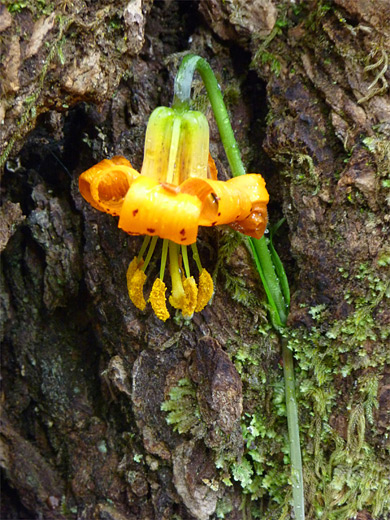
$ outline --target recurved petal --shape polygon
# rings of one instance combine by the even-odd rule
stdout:
[[[229,224],[230,227],[248,236],[259,239],[263,236],[267,225],[268,219],[267,207],[265,203],[259,203],[254,205],[252,213],[244,219]]]
[[[198,197],[183,193],[175,186],[161,183],[154,179],[141,175],[132,184],[125,198],[120,215],[118,226],[129,234],[155,235],[161,238],[169,239],[178,244],[189,245],[196,241],[202,204]]]
[[[120,214],[124,199],[129,189],[135,178],[139,177],[139,173],[132,169],[126,166],[113,166],[103,171],[96,175],[91,183],[90,188],[92,199],[103,209],[101,210],[116,216]]]
[[[183,183],[180,187],[181,192],[197,196],[203,202],[199,225],[212,226],[223,224],[229,224],[246,221],[241,227],[243,232],[252,236],[258,236],[260,232],[264,233],[263,224],[263,220],[267,219],[266,207],[269,197],[264,180],[259,174],[247,174],[229,180],[225,182],[216,180],[206,179],[189,179]],[[257,213],[261,214],[261,220],[257,214]],[[256,229],[257,222],[259,229]],[[250,217],[253,212],[254,216]]]
[[[225,182],[212,180],[208,181],[213,190],[213,197],[206,199],[202,213],[205,218],[204,223],[201,218],[200,225],[212,226],[223,224],[229,224],[232,222],[243,220],[249,216],[253,210],[254,205],[261,202],[267,204],[269,197],[265,187],[265,183],[262,177],[257,174],[248,174],[230,179]],[[211,221],[212,211],[216,205],[218,209],[215,220]]]
[[[105,159],[83,173],[79,176],[79,188],[82,195],[93,207],[101,211],[107,212],[115,215],[119,214],[120,208],[124,197],[133,179],[140,174],[132,169],[130,162],[125,158],[120,156],[116,156],[111,159]]]

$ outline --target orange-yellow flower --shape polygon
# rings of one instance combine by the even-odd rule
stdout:
[[[209,153],[209,129],[207,120],[203,114],[193,111],[180,111],[160,106],[151,115],[146,132],[144,158],[141,173],[137,172],[123,156],[105,159],[82,174],[79,180],[80,193],[93,207],[119,217],[118,226],[131,235],[147,235],[139,255],[130,264],[127,276],[130,299],[142,311],[146,304],[143,295],[143,288],[146,278],[145,271],[155,248],[157,236],[163,239],[160,276],[154,283],[149,299],[157,316],[164,321],[170,316],[165,303],[166,286],[163,280],[168,253],[172,287],[169,301],[172,306],[181,310],[184,317],[191,317],[194,311],[201,311],[213,295],[213,286],[211,277],[201,265],[195,244],[199,226],[212,226],[228,224],[235,229],[252,237],[259,238],[263,235],[267,222],[267,204],[269,199],[263,178],[258,174],[249,174],[231,179],[225,182],[217,180],[216,167]],[[190,273],[187,251],[188,244],[192,246],[200,274],[198,287]],[[144,260],[144,254],[149,245],[149,250]]]

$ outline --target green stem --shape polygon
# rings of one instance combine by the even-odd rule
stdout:
[[[282,349],[286,404],[289,437],[291,465],[292,469],[291,474],[291,480],[295,517],[298,520],[304,520],[305,516],[304,505],[304,491],[303,480],[302,463],[299,434],[299,429],[298,408],[296,399],[294,375],[294,369],[293,356],[291,351],[286,344],[285,339],[282,339]]]
[[[260,239],[256,239],[250,238],[250,244],[254,255],[256,266],[262,279],[269,303],[275,314],[278,319],[278,326],[285,326],[287,321],[287,307],[275,269],[271,254],[264,236]]]
[[[240,153],[232,128],[230,124],[229,115],[223,100],[223,97],[216,78],[209,64],[203,58],[190,54],[184,57],[176,76],[174,90],[173,108],[185,110],[189,108],[191,95],[191,87],[195,71],[199,72],[205,85],[206,89],[218,127],[221,138],[233,176],[242,175],[246,173],[242,162]]]
[[[190,109],[191,87],[195,71],[199,72],[205,85],[218,127],[221,138],[233,176],[242,175],[246,173],[230,122],[228,113],[218,83],[210,66],[203,58],[189,53],[183,60],[179,68],[175,81],[173,107],[179,110]],[[256,265],[263,283],[271,310],[271,320],[277,331],[286,326],[289,300],[289,291],[283,267],[277,254],[272,246],[270,251],[264,236],[260,240],[251,238],[250,242]],[[304,520],[304,501],[302,468],[297,407],[295,393],[293,359],[291,351],[283,344],[283,355],[287,416],[290,446],[291,472],[295,518],[299,520]],[[282,274],[283,280],[279,279],[278,275]]]

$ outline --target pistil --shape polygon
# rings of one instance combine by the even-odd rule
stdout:
[[[172,287],[172,293],[169,299],[170,304],[175,308],[180,309],[183,307],[184,299],[185,297],[179,263],[179,245],[169,240],[169,259],[170,263],[169,268],[171,277]]]

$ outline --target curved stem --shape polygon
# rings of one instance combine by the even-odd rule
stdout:
[[[205,85],[208,96],[210,101],[221,138],[233,176],[242,175],[246,173],[230,122],[229,117],[218,82],[209,64],[203,58],[190,54],[185,56],[180,66],[176,76],[174,87],[174,97],[172,107],[178,109],[188,109],[190,104],[192,82],[195,71],[199,72]]]
[[[198,71],[201,76],[206,88],[218,127],[221,138],[233,176],[242,175],[246,173],[230,122],[228,114],[219,85],[209,64],[201,57],[189,54],[183,60],[179,68],[175,81],[173,107],[178,110],[188,110],[190,106],[191,88],[194,72]],[[261,239],[249,239],[254,256],[255,263],[263,283],[271,310],[271,319],[274,326],[277,330],[286,326],[288,310],[288,303],[285,299],[289,299],[288,283],[280,260],[273,248],[269,249],[264,235]],[[292,353],[283,342],[283,355],[287,416],[290,446],[291,474],[293,497],[295,516],[298,520],[305,520],[304,506],[303,481],[297,405],[295,392],[293,358]]]

